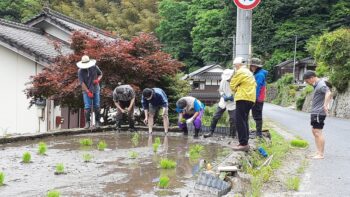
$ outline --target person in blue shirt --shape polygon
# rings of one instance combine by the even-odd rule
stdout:
[[[266,95],[266,78],[268,73],[266,70],[262,69],[263,66],[260,59],[258,58],[252,58],[250,69],[254,74],[255,80],[257,85],[256,88],[256,101],[253,107],[252,106],[252,111],[253,119],[255,120],[256,124],[256,134],[258,137],[262,137],[263,115],[262,117],[263,107]]]
[[[195,129],[195,133],[194,137],[197,138],[200,130],[201,130],[202,120],[201,120],[204,113],[204,104],[202,103],[197,99],[193,97],[189,96],[185,97],[183,97],[178,100],[176,104],[176,110],[179,114],[179,120],[178,122],[179,128],[183,130],[184,134],[184,135],[188,135],[188,131],[187,124],[192,123],[194,124]]]
[[[164,127],[165,134],[167,134],[169,125],[168,110],[168,100],[167,96],[163,90],[159,88],[146,88],[143,90],[142,97],[142,105],[144,110],[145,116],[144,123],[148,125],[149,130],[149,134],[152,134],[153,131],[154,119],[155,114],[162,108],[163,125]]]

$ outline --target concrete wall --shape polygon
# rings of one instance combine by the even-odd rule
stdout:
[[[55,113],[60,113],[58,109],[54,110],[52,109],[48,111],[46,107],[43,112],[43,118],[39,119],[37,115],[38,111],[36,106],[33,106],[28,110],[29,102],[24,92],[26,85],[30,81],[30,77],[36,74],[42,70],[43,66],[39,65],[31,60],[20,55],[0,45],[0,70],[1,68],[0,77],[0,88],[1,92],[0,101],[0,107],[1,111],[0,116],[0,136],[2,135],[18,133],[27,133],[44,132],[55,126],[52,122]],[[51,120],[51,124],[49,125],[47,120]],[[49,114],[51,116],[47,118]]]

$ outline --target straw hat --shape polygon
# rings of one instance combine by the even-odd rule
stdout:
[[[96,60],[88,58],[90,57],[86,55],[84,55],[83,57],[82,55],[81,61],[76,64],[79,68],[84,69],[90,68],[91,67],[95,65],[96,64]]]
[[[234,74],[234,70],[230,69],[225,69],[222,74],[221,77],[221,79],[226,81],[230,79],[233,75]]]

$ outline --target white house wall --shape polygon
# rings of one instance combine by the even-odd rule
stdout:
[[[36,106],[33,106],[28,110],[29,102],[24,92],[26,85],[29,81],[30,77],[41,71],[43,67],[28,59],[0,45],[0,66],[1,70],[0,75],[0,88],[1,92],[0,101],[0,106],[1,110],[0,117],[0,135],[11,134],[43,132],[47,131],[47,118],[46,116],[47,112],[45,108],[44,112],[44,119],[39,120]],[[40,132],[39,129],[39,124],[40,126]]]

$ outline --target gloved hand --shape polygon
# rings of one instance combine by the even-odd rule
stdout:
[[[187,119],[186,122],[188,124],[193,122],[194,120],[193,116],[192,118]]]
[[[94,97],[92,92],[88,91],[87,94],[89,98],[93,98]]]
[[[234,100],[232,95],[230,96],[223,95],[225,96],[223,96],[225,102],[226,101],[233,101]]]
[[[95,79],[93,82],[94,85],[95,83],[95,85],[99,84],[100,79],[99,81],[99,79]]]

